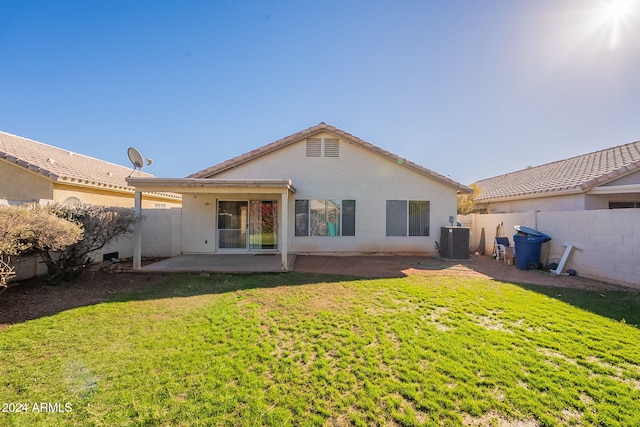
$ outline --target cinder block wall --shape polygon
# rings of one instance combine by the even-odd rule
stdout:
[[[531,212],[507,214],[474,214],[458,217],[462,225],[471,228],[470,250],[477,251],[482,227],[485,227],[485,254],[491,254],[493,250],[493,242],[497,225],[503,223],[504,235],[512,239],[514,225],[525,225],[543,232],[551,237],[547,261],[560,260],[565,250],[565,245],[571,244],[576,247],[566,267],[576,270],[581,276],[640,289],[640,209],[607,210],[540,212]]]
[[[181,252],[181,208],[174,208],[170,209],[143,209],[142,236],[142,256],[147,257],[167,257],[179,255]]]
[[[609,210],[602,210],[554,212],[538,212],[539,226],[548,231],[543,231],[552,237],[550,257],[561,258],[566,244],[572,244],[579,249],[573,252],[569,268],[575,269],[580,275],[613,283],[631,286],[640,289],[640,209],[627,209]]]

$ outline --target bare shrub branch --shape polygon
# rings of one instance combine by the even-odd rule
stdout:
[[[55,260],[49,251],[39,252],[48,268],[49,280],[55,283],[64,280],[73,279],[92,262],[90,255],[99,250],[109,243],[132,232],[138,222],[138,218],[134,210],[130,208],[85,205],[73,206],[49,205],[48,210],[53,214],[79,225],[83,231],[83,238],[60,252]]]

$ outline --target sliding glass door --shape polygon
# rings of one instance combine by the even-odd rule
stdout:
[[[278,219],[277,201],[252,200],[248,201],[219,201],[218,202],[218,250],[248,250],[253,251],[274,250],[278,248]]]
[[[249,250],[273,250],[277,249],[278,225],[277,220],[278,214],[276,201],[260,201],[252,200],[250,203],[250,210],[249,215],[250,219],[249,228]]]
[[[218,249],[247,249],[248,201],[218,201]]]

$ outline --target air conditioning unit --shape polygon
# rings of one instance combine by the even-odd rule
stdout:
[[[441,227],[441,235],[439,244],[440,246],[440,256],[445,259],[470,259],[469,252],[470,229],[466,227]]]

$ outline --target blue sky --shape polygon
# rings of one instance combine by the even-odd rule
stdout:
[[[156,0],[62,1],[0,0],[0,130],[127,166],[126,148],[133,146],[155,162],[144,170],[161,177],[182,177],[324,121],[462,183],[609,147],[640,140],[640,0],[636,0],[620,15],[605,14],[609,0],[325,1],[172,1]]]

